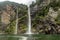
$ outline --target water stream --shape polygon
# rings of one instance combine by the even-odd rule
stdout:
[[[13,34],[17,34],[18,22],[18,11],[17,9],[16,20],[16,24],[15,33]]]
[[[28,6],[28,29],[26,33],[27,34],[32,34],[31,29],[31,21],[30,10],[30,6]]]

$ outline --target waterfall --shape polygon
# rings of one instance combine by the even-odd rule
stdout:
[[[30,10],[30,6],[28,6],[28,29],[26,33],[27,34],[32,34],[31,29],[31,21]]]
[[[26,33],[27,34],[32,34],[31,29],[31,21],[30,10],[30,6],[28,6],[28,29]],[[15,33],[13,34],[17,34],[17,30],[18,24],[18,9],[17,11],[16,18],[16,22]]]
[[[16,18],[16,22],[15,33],[13,34],[17,34],[18,22],[18,8],[17,10]]]
[[[32,34],[31,29],[31,21],[30,10],[30,6],[28,6],[28,29],[26,33],[27,34]],[[16,22],[15,33],[13,34],[17,34],[17,30],[18,24],[18,9],[17,11],[16,18]]]
[[[29,21],[28,26],[28,32],[27,30],[28,34],[31,34],[31,20],[30,11],[30,7],[28,5],[28,23]]]

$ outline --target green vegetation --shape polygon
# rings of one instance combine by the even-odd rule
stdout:
[[[3,24],[2,25],[4,25],[5,24],[5,26],[2,27],[6,27],[4,28],[4,31],[3,28],[2,29],[6,34],[14,34],[15,31],[15,27],[16,27],[16,20],[17,20],[17,17],[16,16],[18,16],[18,34],[23,33],[26,31],[26,28],[27,28],[27,6],[22,4],[14,3],[14,2],[9,2],[9,1],[2,2],[0,3],[0,8],[2,12],[2,14],[4,14],[4,15],[0,15],[0,16],[4,16],[5,15],[5,17],[2,18],[8,18],[4,20],[9,20],[7,21],[8,24],[7,24],[3,22]],[[3,12],[5,12],[3,13]],[[8,14],[8,15],[7,14]],[[18,14],[18,15],[17,14]],[[7,15],[7,16],[6,16]],[[9,21],[9,22],[8,22]]]
[[[49,4],[51,8],[52,7],[56,12],[59,8],[60,6],[60,1],[56,2],[57,1],[54,1]]]
[[[34,7],[31,3],[31,8],[35,7],[36,4],[38,8],[36,9],[39,10],[32,13],[34,16],[34,18],[32,20],[32,29],[34,29],[33,32],[41,33],[45,34],[49,34],[60,33],[58,26],[60,26],[60,13],[56,13],[59,15],[55,18],[57,19],[55,19],[48,15],[49,9],[50,8],[51,8],[56,12],[60,11],[58,10],[60,7],[60,0],[56,1],[57,0],[53,0],[48,4],[47,4],[44,6],[39,6],[42,4],[43,0],[37,0],[37,3],[34,4]],[[43,3],[43,5],[44,5],[44,4]],[[52,19],[52,20],[51,21],[51,19]],[[55,21],[52,21],[53,20]],[[47,27],[49,28],[46,28]]]
[[[32,2],[32,4],[30,6],[31,7],[32,29],[33,32],[37,32],[37,33],[43,33],[43,34],[46,34],[47,33],[47,34],[54,34],[54,33],[58,33],[59,31],[57,31],[57,28],[59,30],[58,26],[60,26],[60,13],[58,11],[60,10],[58,10],[60,8],[60,1],[56,1],[54,0],[48,4],[45,5],[45,4],[43,4],[43,0],[38,0],[36,3]],[[8,34],[12,34],[12,32],[14,33],[15,27],[16,26],[16,21],[17,19],[16,17],[18,13],[18,34],[20,34],[21,33],[22,34],[22,33],[25,33],[27,29],[27,23],[29,23],[27,22],[28,21],[28,14],[27,14],[28,13],[28,9],[26,5],[23,5],[23,4],[18,4],[13,2],[9,2],[9,1],[7,2],[7,1],[0,3],[0,9],[1,9],[2,13],[5,12],[8,13],[10,16],[9,18],[11,19],[9,21],[11,22],[7,24],[3,22],[3,26],[5,24],[4,28],[5,27],[4,32]],[[49,11],[51,7],[54,10],[54,12],[58,12],[58,16],[55,19],[51,17],[49,14]],[[34,8],[37,8],[37,10],[34,9]],[[41,6],[43,4],[43,6]],[[53,22],[52,20],[54,20]],[[32,11],[34,11],[32,12]],[[37,7],[36,7],[37,6]],[[34,9],[34,10],[33,9]],[[1,15],[0,15],[1,16]],[[3,15],[2,15],[3,16]]]
[[[5,31],[6,33],[11,34],[13,33],[14,34],[15,29],[16,25],[15,27],[16,23],[16,21],[13,22],[8,25],[6,30]]]

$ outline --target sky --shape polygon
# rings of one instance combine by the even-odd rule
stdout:
[[[30,5],[32,2],[33,1],[37,2],[34,0],[0,0],[0,2],[7,1],[15,2],[21,4],[22,3],[23,4]]]

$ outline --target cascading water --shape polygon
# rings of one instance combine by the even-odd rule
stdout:
[[[16,22],[15,33],[13,34],[17,34],[17,30],[18,24],[18,8],[17,11],[16,18]]]
[[[26,33],[27,34],[32,34],[31,29],[31,21],[30,10],[30,6],[28,4],[28,29]]]
[[[30,6],[28,6],[28,29],[26,33],[27,34],[32,34],[31,29],[31,21],[30,10]],[[16,18],[16,22],[15,33],[13,34],[17,34],[17,30],[18,24],[18,10],[17,13]]]

